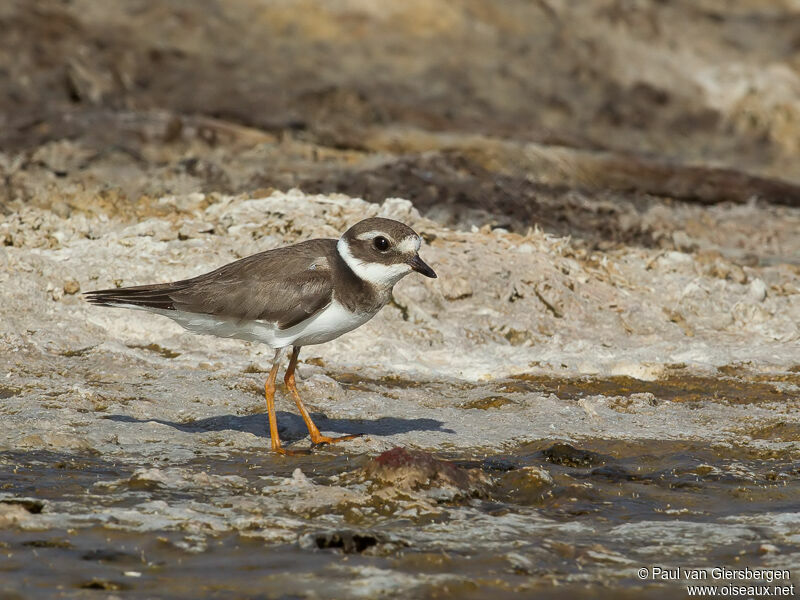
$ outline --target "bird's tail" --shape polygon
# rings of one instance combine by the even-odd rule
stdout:
[[[149,285],[90,291],[84,294],[85,299],[92,304],[103,306],[125,306],[139,308],[146,308],[166,310],[175,310],[174,302],[169,293],[177,291],[174,284],[154,284]]]

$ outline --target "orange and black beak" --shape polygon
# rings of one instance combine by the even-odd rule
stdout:
[[[407,262],[413,270],[427,277],[432,278],[437,278],[437,276],[433,269],[422,260],[418,254],[417,254]]]

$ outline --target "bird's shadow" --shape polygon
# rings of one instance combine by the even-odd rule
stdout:
[[[329,431],[344,434],[359,434],[383,437],[414,431],[434,431],[451,434],[456,434],[454,430],[443,427],[444,423],[438,420],[425,418],[409,419],[393,417],[381,417],[377,419],[330,419],[319,413],[313,413],[312,418],[321,431]],[[153,422],[169,426],[184,432],[193,433],[233,430],[247,432],[260,437],[270,438],[266,413],[249,415],[221,415],[192,421],[178,422],[160,419],[140,419],[126,415],[111,415],[104,417],[113,421],[127,423],[144,423]],[[292,441],[305,437],[307,430],[301,417],[285,411],[277,411],[277,416],[280,436]]]

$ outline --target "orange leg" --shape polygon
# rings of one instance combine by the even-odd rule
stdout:
[[[334,443],[361,437],[361,434],[348,435],[337,437],[331,437],[322,435],[317,427],[312,420],[301,399],[295,383],[294,373],[299,355],[300,347],[295,345],[283,380],[293,396],[299,411],[308,429],[311,439],[312,444]]]
[[[270,432],[271,440],[271,446],[273,451],[279,453],[285,453],[285,451],[281,446],[277,425],[274,402],[275,386],[280,360],[279,351],[276,351],[275,359],[271,370],[265,384],[265,394]]]
[[[265,396],[266,400],[271,441],[271,446],[273,451],[279,454],[286,455],[296,455],[305,453],[286,449],[282,447],[278,432],[274,401],[275,390],[276,388],[275,384],[280,363],[284,355],[283,349],[277,349],[273,361],[273,365],[265,384]]]

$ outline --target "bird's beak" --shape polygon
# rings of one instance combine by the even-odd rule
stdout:
[[[437,278],[437,276],[433,269],[422,260],[417,253],[413,258],[409,259],[408,263],[413,270],[427,277],[432,278]]]

